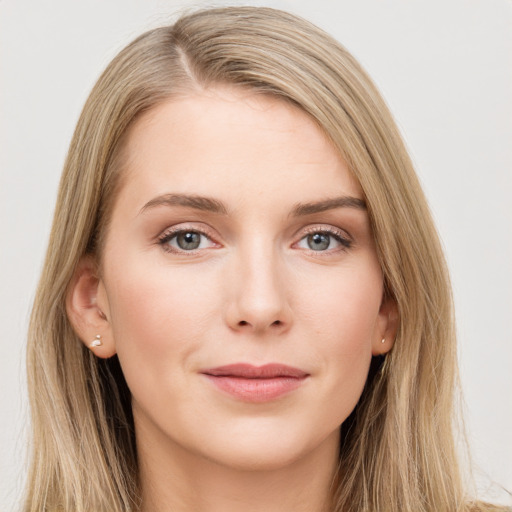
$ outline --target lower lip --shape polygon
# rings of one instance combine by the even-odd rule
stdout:
[[[307,377],[298,378],[292,377],[258,378],[244,378],[228,376],[214,376],[205,374],[206,377],[219,389],[240,400],[247,402],[258,403],[269,402],[287,394],[300,387]]]

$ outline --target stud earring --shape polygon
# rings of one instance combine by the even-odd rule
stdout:
[[[92,349],[102,345],[103,344],[101,340],[101,335],[98,334],[94,340],[90,343],[89,347]]]
[[[382,344],[384,344],[386,340],[385,339],[384,337],[381,341]]]

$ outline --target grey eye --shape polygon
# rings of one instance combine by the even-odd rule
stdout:
[[[215,242],[206,234],[199,230],[183,228],[185,229],[175,229],[165,234],[160,238],[159,243],[164,250],[175,254],[179,253],[183,254],[187,252],[199,251],[216,247]]]
[[[352,244],[350,240],[337,232],[333,232],[326,230],[320,230],[311,232],[303,237],[295,246],[299,248],[317,252],[331,252],[343,249],[349,249]]]
[[[307,236],[307,244],[309,249],[316,251],[322,251],[328,249],[330,245],[331,241],[331,235],[324,233],[315,233]]]
[[[196,232],[188,231],[178,233],[175,237],[175,243],[177,247],[183,250],[194,250],[200,247],[201,241],[201,234]]]

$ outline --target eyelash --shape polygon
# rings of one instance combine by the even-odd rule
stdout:
[[[330,227],[310,227],[304,231],[300,239],[292,245],[295,246],[309,236],[316,234],[322,234],[334,238],[341,246],[340,248],[323,250],[303,249],[318,256],[323,256],[335,252],[348,250],[352,248],[353,242],[344,231]],[[219,246],[210,233],[203,229],[182,227],[179,227],[167,229],[158,239],[158,244],[167,252],[177,254],[186,254],[184,253],[195,254],[201,248],[189,250],[181,249],[177,249],[169,245],[169,242],[175,238],[180,234],[189,233],[194,233],[205,237],[215,246]]]
[[[168,244],[169,242],[176,237],[181,234],[190,233],[194,233],[207,238],[213,245],[218,245],[210,233],[203,229],[199,229],[194,227],[174,227],[165,231],[158,239],[158,244],[162,246],[163,250],[170,253],[178,254],[182,254],[187,253],[192,254],[196,253],[199,249],[188,250],[182,249],[177,249]]]
[[[294,244],[295,245],[311,235],[318,234],[328,235],[336,240],[342,246],[337,249],[331,249],[323,251],[316,251],[312,249],[308,251],[318,256],[322,256],[330,254],[340,251],[346,251],[352,248],[353,242],[349,236],[345,231],[331,227],[312,226],[312,227],[306,229],[299,241]]]

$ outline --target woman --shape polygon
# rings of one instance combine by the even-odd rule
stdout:
[[[35,443],[25,510],[140,510],[144,512],[170,510],[447,511],[488,510],[492,507],[467,501],[461,482],[452,432],[453,392],[456,381],[455,343],[450,289],[444,260],[423,194],[390,114],[368,77],[342,47],[319,29],[289,14],[265,8],[231,8],[201,11],[139,37],[113,60],[97,83],[79,120],[64,170],[46,262],[32,315],[28,359]]]

